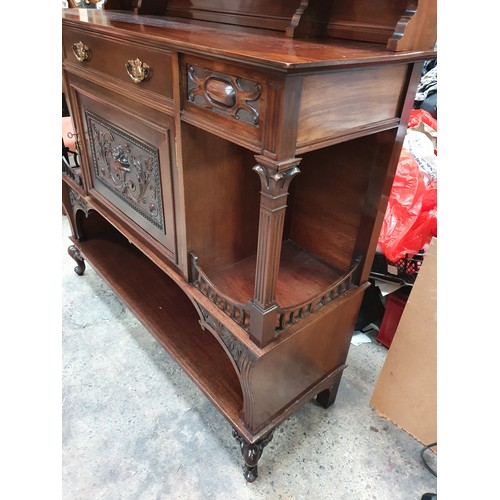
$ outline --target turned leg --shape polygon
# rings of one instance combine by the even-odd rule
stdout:
[[[317,395],[316,400],[322,407],[326,409],[333,405],[334,401],[335,401],[339,386],[341,378],[341,374],[339,374],[334,380],[330,387],[322,391]]]
[[[233,429],[233,435],[239,443],[243,458],[245,462],[244,471],[244,477],[249,482],[253,482],[258,476],[258,461],[262,454],[264,447],[272,440],[273,430],[264,438],[254,443],[250,444]]]
[[[79,251],[75,245],[71,245],[68,249],[68,254],[76,261],[77,265],[74,269],[75,273],[80,276],[84,274],[85,268],[85,263],[83,258]]]

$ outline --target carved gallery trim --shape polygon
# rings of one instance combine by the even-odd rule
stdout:
[[[210,280],[200,267],[198,263],[198,257],[192,252],[190,252],[191,262],[191,275],[190,280],[192,284],[212,302],[239,325],[243,328],[248,331],[250,324],[250,319],[251,309],[249,304],[244,304],[234,301],[222,294]]]
[[[288,307],[277,306],[275,312],[275,334],[277,335],[302,319],[317,311],[350,290],[356,287],[355,282],[356,272],[359,268],[362,260],[359,256],[346,273],[320,293],[299,304]],[[190,282],[205,296],[228,316],[246,331],[250,330],[251,310],[251,300],[246,305],[232,300],[220,292],[203,271],[199,265],[198,258],[194,253],[190,252],[191,261]],[[203,315],[204,320],[215,328],[215,323],[211,325]],[[256,295],[261,293],[256,289]],[[224,328],[222,323],[216,322]]]
[[[162,200],[158,150],[134,137],[103,119],[86,110],[86,118],[95,179],[157,228],[164,231],[163,204]]]
[[[261,85],[257,82],[218,72],[209,69],[187,64],[187,99],[198,106],[212,110],[254,126],[258,126],[261,100]]]
[[[359,256],[354,262],[349,272],[331,285],[323,292],[303,303],[291,307],[285,308],[278,307],[277,312],[277,319],[276,332],[280,332],[324,306],[333,301],[356,286],[354,282],[355,274],[362,260]]]

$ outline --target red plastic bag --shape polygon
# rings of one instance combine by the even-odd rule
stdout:
[[[412,109],[410,113],[409,123],[408,124],[408,128],[413,128],[418,126],[422,122],[428,125],[435,131],[437,131],[437,120],[428,112],[424,110],[420,109]]]
[[[403,148],[400,158],[385,215],[378,243],[388,261],[395,262],[407,254],[411,257],[429,243],[432,237],[437,235],[437,182],[428,178],[420,168],[413,154]]]

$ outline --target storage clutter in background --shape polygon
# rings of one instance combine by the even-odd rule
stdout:
[[[437,61],[430,61],[424,67],[423,75],[418,89],[414,107],[410,114],[408,126],[384,218],[370,275],[374,292],[365,296],[358,320],[357,329],[369,329],[374,327],[377,332],[376,340],[386,347],[390,347],[406,304],[425,257],[426,252],[433,237],[437,237]],[[384,297],[377,285],[381,280],[400,286]]]
[[[414,282],[432,237],[437,237],[437,121],[430,113],[422,109],[413,109],[410,116],[407,133],[404,142],[379,237],[377,250],[372,269],[372,277],[383,278],[409,285]]]

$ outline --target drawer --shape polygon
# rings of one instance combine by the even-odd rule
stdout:
[[[78,65],[104,74],[129,86],[156,93],[169,99],[173,99],[172,68],[172,54],[168,51],[142,45],[79,29],[63,27],[63,54],[64,62]]]
[[[266,111],[267,82],[264,75],[248,69],[223,62],[190,56],[184,56],[181,63],[182,98],[183,104],[183,119],[200,127],[205,128],[235,142],[260,148],[262,141]]]

